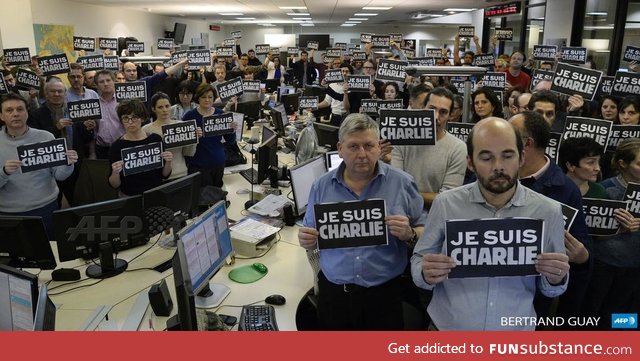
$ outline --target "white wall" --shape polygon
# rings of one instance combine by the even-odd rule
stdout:
[[[6,48],[29,47],[31,54],[35,54],[35,42],[33,29],[32,12],[32,7],[30,1],[0,0],[0,8],[3,9],[0,13],[0,49]]]
[[[544,43],[546,44],[547,39],[567,39],[567,46],[569,43],[571,36],[572,23],[574,7],[574,1],[558,0],[547,0],[545,12],[544,31]]]

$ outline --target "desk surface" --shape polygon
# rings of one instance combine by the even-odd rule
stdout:
[[[59,263],[58,268],[80,268],[83,280],[75,283],[51,282],[49,287],[51,298],[58,308],[56,323],[56,330],[79,330],[96,308],[102,305],[114,306],[109,313],[109,320],[120,330],[140,293],[146,294],[151,286],[165,278],[175,304],[171,315],[177,312],[172,268],[160,274],[151,268],[173,256],[176,248],[166,249],[154,244],[157,239],[152,239],[147,245],[121,252],[117,257],[129,261],[128,270],[122,274],[105,280],[85,279],[84,271],[87,266],[80,260]],[[241,308],[232,306],[240,306],[251,303],[264,301],[267,296],[274,294],[281,294],[288,300],[284,306],[275,306],[277,322],[280,330],[296,330],[296,311],[299,303],[313,285],[313,275],[304,249],[299,246],[297,238],[297,227],[283,227],[278,235],[280,239],[263,257],[251,259],[243,259],[239,255],[233,264],[224,266],[212,279],[215,283],[222,283],[230,287],[231,292],[216,312],[239,317]],[[241,176],[236,173],[223,177],[231,204],[227,211],[229,219],[238,219],[243,218],[245,201],[249,199],[250,194],[237,194],[237,190],[250,188],[249,183]],[[240,284],[229,280],[228,273],[235,267],[253,263],[259,261],[268,267],[269,273],[259,281],[249,284]],[[138,330],[164,330],[168,317],[156,317],[149,306]],[[39,275],[41,283],[51,280],[51,271],[42,271]],[[287,164],[290,159],[285,155],[281,155],[282,163]],[[289,192],[290,188],[283,188],[283,196]]]

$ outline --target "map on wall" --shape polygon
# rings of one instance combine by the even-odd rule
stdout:
[[[33,24],[36,49],[37,56],[45,56],[63,53],[65,53],[70,61],[76,59],[76,53],[73,46],[74,26],[72,25],[60,25],[38,24]]]

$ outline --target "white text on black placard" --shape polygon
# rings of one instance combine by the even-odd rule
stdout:
[[[363,61],[366,60],[366,53],[363,51],[353,51],[352,54],[352,59],[355,60],[359,60]]]
[[[388,48],[390,45],[390,39],[389,35],[372,35],[371,39],[371,43],[372,47],[377,48]]]
[[[31,59],[30,52],[29,48],[25,47],[26,48],[17,48],[3,49],[4,57],[4,62],[8,65],[25,65],[31,63]]]
[[[630,138],[640,138],[640,125],[631,125],[613,124],[611,129],[609,138],[608,143],[606,149],[608,151],[615,151],[620,143],[624,140]]]
[[[344,81],[344,78],[341,69],[332,69],[330,70],[326,70],[325,73],[325,82],[328,83],[340,83]]]
[[[533,59],[540,61],[556,61],[557,46],[553,45],[533,45]]]
[[[5,81],[4,77],[0,72],[0,95],[8,94],[9,90],[6,82]]]
[[[562,134],[563,133],[554,132],[550,132],[550,136],[548,145],[545,149],[545,154],[555,161],[557,158],[558,149],[561,142]]]
[[[561,206],[564,224],[564,229],[568,231],[571,227],[575,219],[578,212],[578,210],[577,209],[567,205],[561,202]]]
[[[225,40],[224,38],[222,45],[225,47],[235,47],[236,38],[227,38]]]
[[[78,51],[80,50],[91,51],[95,51],[95,38],[90,37],[86,37],[74,36],[73,38],[74,50]]]
[[[613,87],[611,91],[611,95],[622,97],[629,96],[629,95],[640,96],[640,74],[636,73],[616,71]]]
[[[259,93],[260,91],[260,81],[258,80],[242,80],[243,92],[252,93]]]
[[[104,58],[101,54],[99,55],[95,55],[79,57],[76,62],[84,67],[84,71],[101,70],[105,68],[104,63]]]
[[[70,69],[68,59],[65,53],[48,56],[40,57],[37,58],[38,65],[44,75],[48,75],[61,74],[68,73]]]
[[[408,65],[411,66],[435,66],[436,64],[436,59],[432,57],[421,57],[419,58],[412,58],[408,59]]]
[[[501,219],[458,220],[447,221],[445,234],[446,239],[446,254],[455,260],[456,267],[452,269],[447,277],[451,278],[492,277],[537,275],[538,273],[535,269],[535,262],[538,254],[543,252],[544,222],[538,219],[520,218],[505,218]]]
[[[256,44],[255,46],[255,50],[256,54],[268,54],[271,49],[271,48],[270,44]]]
[[[473,38],[475,34],[475,27],[471,26],[459,26],[459,29],[458,34],[460,38]]]
[[[287,54],[290,56],[298,56],[299,54],[299,49],[296,47],[287,47]]]
[[[27,70],[23,68],[19,68],[16,74],[16,86],[23,89],[38,88],[40,87],[40,77],[32,71]]]
[[[176,64],[187,58],[187,52],[185,51],[178,51],[174,53],[173,53],[171,57],[172,64]]]
[[[21,168],[22,173],[25,173],[41,169],[49,168],[68,164],[68,160],[66,154],[66,142],[64,138],[59,138],[53,140],[30,144],[22,145],[17,147],[18,157],[22,163]]]
[[[513,29],[511,28],[496,28],[495,31],[496,40],[501,41],[509,41],[513,40]]]
[[[623,56],[623,61],[631,62],[633,61],[640,62],[640,47],[631,46],[627,46],[625,49]]]
[[[571,96],[576,94],[580,95],[586,100],[593,100],[597,90],[600,79],[602,76],[602,72],[564,63],[558,63],[556,67],[554,76],[550,90]]]
[[[157,39],[157,47],[158,49],[169,50],[173,48],[173,39],[169,38],[161,38]]]
[[[325,54],[326,58],[331,59],[340,58],[342,55],[342,49],[336,48],[330,48],[328,49],[327,49]]]
[[[473,123],[453,122],[447,122],[447,129],[450,134],[463,141],[466,142],[471,131],[474,125]]]
[[[155,142],[153,143],[127,148],[121,150],[121,156],[124,163],[123,168],[123,172],[124,176],[140,173],[163,167],[162,150],[162,142]]]
[[[119,83],[115,83],[115,91],[116,101],[120,102],[127,99],[137,99],[145,102],[147,101],[146,82],[142,81],[132,81],[134,82]]]
[[[384,222],[386,213],[384,200],[378,199],[371,200],[318,204],[314,205],[316,228],[319,232],[318,243],[318,249],[346,248],[351,247],[383,245],[388,245],[387,227]]]
[[[376,74],[376,79],[381,80],[385,80],[404,81],[406,77],[405,67],[409,64],[405,61],[398,61],[394,60],[380,59],[379,62]]]
[[[370,43],[372,38],[372,35],[374,34],[366,33],[361,33],[360,38],[361,42],[364,43]]]
[[[392,145],[435,145],[436,137],[435,112],[431,109],[409,110],[402,110],[380,109],[379,114],[380,138],[389,140]]]
[[[319,97],[317,96],[303,96],[299,98],[299,109],[306,109],[317,110],[319,101]]]
[[[347,78],[348,85],[349,87],[349,91],[368,92],[371,82],[371,77],[367,75],[349,75]]]
[[[554,76],[554,72],[552,71],[548,71],[537,69],[535,71],[534,69],[531,79],[530,88],[531,92],[541,81],[552,81]]]
[[[69,118],[75,121],[82,121],[92,119],[98,119],[102,118],[100,102],[99,99],[87,99],[83,100],[69,102],[67,104]]]
[[[398,110],[400,109],[404,109],[404,104],[402,99],[397,99],[385,100],[379,99],[378,101],[377,99],[377,104],[378,112],[383,109],[394,109]]]
[[[426,50],[425,57],[442,58],[443,56],[442,49],[438,48],[427,48]]]
[[[188,50],[187,53],[188,62],[190,67],[211,66],[211,55],[210,50],[204,49],[206,50]]]
[[[169,149],[182,147],[198,143],[198,140],[196,132],[197,126],[195,120],[190,120],[188,121],[179,121],[175,123],[162,125],[162,134],[164,149]]]
[[[596,93],[596,98],[602,97],[604,95],[610,95],[612,91],[615,78],[614,76],[602,76],[601,80]]]
[[[588,137],[594,139],[599,144],[606,148],[608,139],[613,123],[610,121],[598,119],[582,117],[567,116],[565,124],[565,129],[563,133],[563,139],[584,137]]]
[[[378,100],[376,99],[365,99],[361,100],[361,112],[371,116],[377,117],[378,113]]]
[[[583,47],[561,47],[561,56],[560,61],[567,63],[576,64],[586,64],[587,58],[587,49]]]
[[[504,91],[506,84],[506,73],[502,72],[487,72],[482,78],[482,87],[496,91]]]
[[[626,201],[620,201],[603,199],[589,198],[583,198],[583,211],[585,215],[585,222],[588,228],[590,235],[612,235],[616,233],[619,227],[619,225],[614,215],[614,211],[619,208],[626,209],[627,205]]]
[[[216,53],[218,57],[230,58],[233,57],[234,51],[233,47],[217,47],[216,49]]]
[[[628,182],[626,190],[623,199],[624,202],[625,200],[628,204],[627,209],[635,218],[640,218],[640,183]]]
[[[98,38],[99,49],[106,50],[106,49],[117,50],[117,46],[118,40],[117,38],[107,38],[102,37]]]
[[[145,46],[144,42],[127,42],[126,44],[127,46],[127,50],[130,52],[136,52],[143,53],[145,50]]]
[[[347,50],[347,44],[344,42],[336,42],[334,45],[334,47],[342,50],[343,52]]]
[[[218,136],[226,134],[234,133],[233,122],[233,113],[225,113],[223,114],[215,115],[203,118],[203,136],[205,137]]]
[[[223,103],[231,99],[232,97],[242,95],[243,91],[242,79],[241,77],[237,77],[226,82],[215,85],[217,93]]]
[[[242,31],[233,31],[229,34],[235,39],[239,39],[242,38]]]
[[[390,41],[392,41],[398,44],[402,44],[401,43],[403,39],[403,34],[401,33],[391,33],[389,34],[390,38]]]
[[[109,70],[118,70],[119,68],[119,57],[116,55],[108,55],[110,56],[105,55],[103,58],[104,69]]]
[[[474,58],[473,62],[475,66],[490,67],[494,66],[495,64],[495,58],[494,54],[479,54],[474,57]]]
[[[319,46],[318,42],[316,41],[308,41],[306,45],[307,49],[313,50],[317,50]]]

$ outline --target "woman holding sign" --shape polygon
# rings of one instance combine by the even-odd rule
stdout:
[[[618,117],[621,125],[638,125],[640,121],[640,97],[634,96],[629,96],[622,99],[619,105],[619,112]]]
[[[222,179],[224,171],[225,161],[225,154],[222,139],[226,142],[232,145],[236,143],[235,130],[221,135],[203,136],[197,145],[195,154],[187,159],[188,173],[190,174],[199,171],[202,176],[202,186],[211,185],[218,187],[222,187],[223,183]],[[210,84],[202,83],[197,88],[195,94],[195,98],[198,105],[195,109],[189,111],[184,115],[183,120],[195,120],[198,127],[206,130],[203,124],[204,120],[214,115],[222,114],[223,110],[213,107],[214,100],[217,96],[214,88]]]
[[[146,125],[142,128],[147,135],[156,134],[163,137],[163,126],[173,124],[178,124],[183,122],[171,118],[171,105],[168,95],[162,92],[158,92],[151,97],[151,110],[156,116],[156,121]],[[194,133],[186,134],[179,134],[172,136],[174,137],[183,135],[182,138],[196,139],[196,143],[184,146],[178,146],[168,150],[173,154],[172,167],[172,172],[168,179],[176,179],[185,176],[188,172],[185,157],[190,157],[194,155],[196,151],[197,138],[202,137],[202,129],[198,127],[194,129]],[[167,142],[164,143],[166,147]]]
[[[492,116],[500,118],[504,118],[502,105],[496,95],[492,90],[485,88],[480,88],[471,94],[473,107],[472,122],[476,123],[481,120]]]
[[[173,155],[170,151],[162,151],[162,137],[156,134],[147,135],[142,128],[142,121],[148,117],[145,105],[139,100],[123,100],[118,106],[117,113],[125,129],[125,134],[113,143],[109,151],[109,160],[111,164],[112,171],[109,177],[109,184],[114,188],[118,189],[121,197],[141,194],[147,190],[158,186],[171,175]]]

